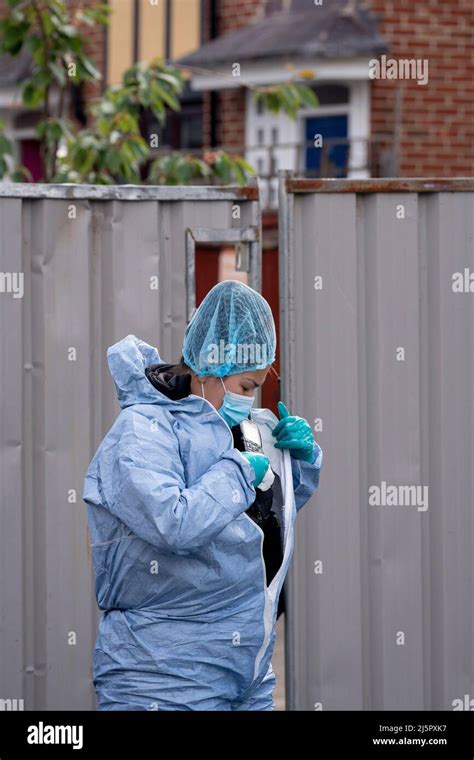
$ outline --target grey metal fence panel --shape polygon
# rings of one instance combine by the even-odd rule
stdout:
[[[84,186],[0,185],[0,274],[24,273],[24,298],[14,298],[4,278],[0,297],[0,573],[0,701],[0,709],[17,709],[22,699],[24,709],[94,709],[96,703],[92,682],[92,653],[100,612],[96,606],[85,504],[82,500],[83,477],[93,453],[120,410],[106,360],[107,347],[131,332],[158,348],[165,361],[179,360],[186,320],[186,305],[194,300],[192,272],[187,272],[186,241],[187,229],[204,228],[213,231],[215,241],[233,236],[227,231],[252,227],[255,238],[260,240],[260,215],[257,186],[242,188],[106,187]],[[253,245],[250,258],[250,284],[259,288],[260,246]],[[157,275],[158,290],[149,286]]]
[[[22,419],[21,400],[16,391],[23,378],[21,355],[19,349],[22,343],[23,322],[20,298],[5,299],[0,297],[0,326],[10,325],[10,330],[0,329],[1,356],[9,356],[8,368],[0,362],[0,381],[2,391],[0,397],[0,445],[3,455],[0,459],[0,537],[8,535],[9,541],[2,544],[0,555],[0,570],[3,592],[0,596],[0,618],[3,622],[8,617],[8,624],[11,632],[8,656],[2,663],[2,679],[9,680],[11,696],[23,697],[22,669],[23,665],[23,644],[19,633],[24,630],[24,617],[30,601],[23,593],[24,582],[28,567],[25,552],[26,544],[23,540],[24,518],[18,506],[23,501],[25,484],[22,479]],[[21,201],[11,198],[0,206],[0,242],[4,255],[4,268],[6,273],[21,271]],[[0,641],[5,638],[2,624],[0,632]]]
[[[294,556],[288,580],[287,663],[287,705],[291,709],[452,710],[466,694],[474,697],[473,616],[473,472],[474,292],[453,293],[452,274],[474,271],[474,180],[315,181],[294,179],[288,172],[280,174],[280,250],[283,395],[293,411],[323,425],[316,435],[325,451],[320,488],[299,515]],[[383,494],[383,484],[396,486],[394,505]],[[374,496],[371,486],[379,486],[381,505],[370,503]],[[401,490],[414,485],[429,487],[427,493]]]

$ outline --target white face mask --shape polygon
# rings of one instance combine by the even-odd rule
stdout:
[[[220,408],[217,410],[230,427],[240,424],[243,420],[247,418],[255,400],[255,396],[246,396],[242,394],[238,394],[227,390],[221,378],[220,379],[225,391],[223,402]],[[201,382],[203,396],[205,399],[203,385]]]

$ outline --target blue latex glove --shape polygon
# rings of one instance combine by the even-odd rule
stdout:
[[[258,453],[244,452],[240,452],[249,462],[253,468],[256,475],[252,484],[254,488],[257,488],[262,482],[269,467],[270,461],[266,455]]]
[[[296,416],[290,414],[284,403],[280,401],[278,404],[278,409],[280,420],[271,433],[278,438],[274,448],[289,449],[293,457],[313,464],[315,459],[314,444],[314,438],[312,430],[309,424],[304,418]]]

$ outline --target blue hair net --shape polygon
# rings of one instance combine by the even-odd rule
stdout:
[[[259,293],[243,283],[233,280],[226,280],[215,285],[206,296],[194,314],[186,329],[182,351],[184,360],[198,375],[210,375],[221,377],[245,371],[252,371],[268,367],[275,360],[276,340],[274,320],[269,304]]]

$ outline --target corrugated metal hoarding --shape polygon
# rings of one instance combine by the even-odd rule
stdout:
[[[100,614],[96,604],[85,506],[82,500],[83,479],[89,460],[120,409],[106,362],[106,348],[131,332],[158,348],[165,361],[179,360],[186,321],[194,307],[194,249],[199,242],[241,243],[241,266],[249,270],[249,284],[260,290],[260,214],[257,188],[93,186],[0,185],[0,579],[0,696],[2,709],[94,709],[96,700],[91,680],[91,656]]]
[[[474,695],[473,547],[473,302],[474,294],[473,211],[474,182],[468,180],[310,181],[282,175],[280,194],[280,277],[283,397],[293,411],[312,420],[325,456],[320,488],[299,515],[295,553],[287,586],[287,707],[294,709],[452,709]],[[194,251],[198,243],[219,242],[240,245],[241,267],[249,269],[249,283],[260,291],[260,213],[257,188],[169,188],[18,185],[0,185],[0,700],[22,700],[24,709],[94,709],[95,701],[91,680],[91,656],[99,615],[94,596],[86,511],[81,499],[84,472],[96,447],[119,411],[106,361],[106,347],[130,332],[157,346],[165,360],[178,359],[184,330],[194,306]]]
[[[280,179],[280,285],[284,396],[293,410],[311,420],[325,455],[319,490],[299,515],[295,551],[288,583],[290,615],[287,624],[287,709],[326,710],[461,710],[467,694],[474,698],[474,617],[473,612],[474,472],[474,180],[301,180],[282,172]]]

